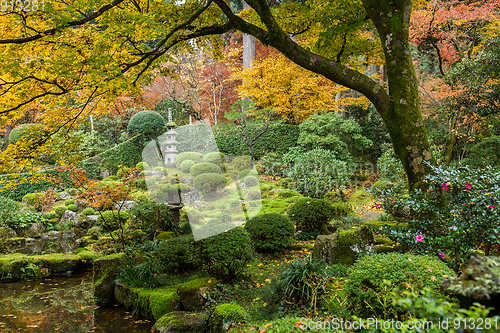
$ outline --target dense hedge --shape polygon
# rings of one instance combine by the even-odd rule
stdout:
[[[255,159],[259,159],[267,153],[273,151],[282,154],[286,153],[289,147],[296,146],[297,140],[299,136],[299,130],[298,126],[286,124],[279,124],[270,127],[259,139],[254,142],[253,147]],[[214,135],[220,152],[230,156],[248,155],[249,151],[240,134],[236,129],[229,130],[225,129],[214,129]]]
[[[48,177],[55,176],[58,172],[54,170],[50,170],[48,171],[44,171],[32,173],[8,174],[0,175],[0,195],[20,202],[26,194],[45,191],[55,186],[48,181]]]
[[[81,162],[79,167],[85,169],[88,177],[94,179],[99,178],[100,172],[106,170],[107,170],[112,174],[116,174],[119,165],[129,166],[131,167],[142,161],[142,152],[145,146],[150,141],[147,137],[141,134],[140,134],[112,148],[105,151],[100,154]]]

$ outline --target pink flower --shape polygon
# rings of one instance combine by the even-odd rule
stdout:
[[[441,252],[439,252],[438,255],[443,261],[445,258],[445,254]]]
[[[409,236],[409,233],[406,233],[406,236]]]
[[[442,183],[441,185],[442,189],[448,189],[449,187],[449,185],[445,183]]]
[[[472,185],[468,182],[467,183],[466,181],[465,186],[467,189],[471,189]]]
[[[490,205],[489,208],[493,208],[492,209],[496,207],[496,205]]]
[[[422,235],[417,235],[415,238],[417,242],[423,242],[424,238],[424,236]]]
[[[465,206],[466,204],[467,203],[462,204]]]
[[[379,209],[381,208],[381,205],[380,204],[376,204],[376,208]]]

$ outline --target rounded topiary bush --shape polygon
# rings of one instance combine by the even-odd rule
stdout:
[[[95,215],[96,213],[94,209],[90,207],[86,207],[88,208],[83,209],[81,213],[81,215],[87,216],[91,215]]]
[[[201,194],[205,194],[219,190],[223,189],[226,185],[226,180],[224,176],[220,174],[214,173],[206,173],[198,176],[193,180],[193,184],[197,191]]]
[[[159,135],[164,131],[165,127],[165,122],[163,118],[159,113],[152,111],[142,111],[133,115],[130,120],[127,129],[130,132],[136,132],[147,136],[152,139],[156,138]]]
[[[342,192],[328,192],[324,195],[323,199],[331,204],[339,202],[343,202],[345,197]]]
[[[311,232],[315,230],[321,231],[325,230],[333,213],[333,208],[329,203],[321,199],[305,198],[301,198],[294,204],[290,208],[288,215],[292,222],[294,222],[298,230],[305,232]]]
[[[54,213],[58,218],[62,217],[62,216],[67,209],[67,207],[65,206],[58,206],[53,209]]]
[[[144,169],[149,169],[149,165],[145,162],[139,162],[138,164],[137,162],[136,168],[137,168],[142,171],[146,170]]]
[[[73,199],[69,199],[65,200],[64,204],[67,206],[74,204],[75,204],[75,200]]]
[[[190,173],[193,177],[197,177],[199,175],[209,173],[221,173],[221,171],[220,167],[215,164],[211,163],[200,163],[193,165],[190,169]]]
[[[290,219],[286,216],[274,213],[253,217],[245,224],[245,228],[250,235],[256,250],[260,252],[283,252],[292,245],[292,237],[295,231],[293,224]]]
[[[123,225],[129,217],[129,213],[124,211],[113,211],[109,210],[103,212],[99,214],[97,221],[97,225],[108,231],[117,230],[120,226],[120,224]]]
[[[77,212],[77,210],[78,210],[76,205],[75,204],[71,204],[66,206],[67,210],[74,211],[72,212]]]
[[[45,199],[45,194],[43,193],[30,193],[26,195],[22,198],[22,202],[29,206],[34,207],[37,211],[41,211],[43,207],[43,203]]]
[[[247,169],[250,169],[250,156],[248,155],[241,155],[243,156],[238,156],[233,159],[231,164],[235,170],[240,171]]]
[[[330,205],[333,207],[332,217],[338,218],[343,217],[350,215],[353,215],[355,211],[351,204],[350,204],[346,202],[335,202]]]
[[[186,235],[168,239],[160,244],[153,252],[151,255],[152,259],[156,262],[169,273],[180,272],[189,272],[195,268],[194,263],[193,251],[192,248],[194,243],[194,239],[192,235]]]
[[[217,152],[210,152],[204,156],[204,162],[206,163],[210,163],[218,165],[220,167],[222,167],[224,164],[224,159],[225,155],[223,153]]]
[[[259,177],[258,176],[258,172],[256,170],[252,169],[243,169],[239,174],[239,179],[242,180],[246,177],[249,176]]]
[[[196,152],[183,152],[179,154],[178,154],[176,158],[175,159],[175,165],[177,169],[180,169],[182,162],[186,160],[191,160],[196,163],[202,163],[204,158],[203,154]]]
[[[259,185],[259,179],[256,177],[252,176],[248,176],[244,178],[244,181],[245,187],[254,187]]]
[[[195,162],[191,160],[186,160],[182,162],[180,166],[181,171],[186,172],[184,173],[188,173],[190,172],[190,168],[195,165]]]
[[[246,311],[240,305],[236,304],[222,304],[215,307],[209,319],[210,332],[225,332],[226,330],[223,326],[231,326],[234,324],[241,324],[246,322],[248,316]]]
[[[434,257],[409,254],[393,253],[382,253],[364,257],[353,265],[344,289],[348,300],[352,307],[353,314],[367,318],[371,316],[380,317],[384,316],[384,310],[379,301],[380,297],[386,296],[388,290],[405,290],[412,284],[419,289],[427,287],[434,291],[440,297],[445,297],[440,290],[440,285],[444,277],[453,277],[457,275],[441,261]],[[389,311],[391,316],[401,310],[390,306]],[[391,282],[391,285],[387,284],[384,287],[384,280]]]
[[[241,227],[236,227],[232,229],[217,235],[200,240],[194,243],[195,262],[199,265],[203,265],[210,275],[225,282],[233,280],[241,275],[246,269],[247,263],[252,260],[253,250],[250,244],[251,240],[247,231]]]

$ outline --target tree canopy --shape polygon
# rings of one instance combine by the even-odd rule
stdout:
[[[334,0],[282,1],[250,0],[246,1],[251,8],[238,12],[229,2],[221,0],[153,1],[96,0],[88,1],[75,0],[67,2],[47,2],[43,11],[11,11],[0,17],[0,74],[0,93],[3,108],[0,112],[1,121],[20,117],[22,109],[36,102],[45,111],[40,120],[49,126],[60,126],[91,110],[95,110],[121,94],[137,91],[139,82],[148,82],[154,74],[165,69],[160,65],[175,54],[201,47],[212,48],[215,57],[219,54],[223,34],[235,29],[254,36],[265,45],[272,46],[297,65],[318,74],[335,83],[359,92],[371,101],[383,119],[394,144],[394,148],[406,171],[411,188],[419,187],[423,178],[430,170],[424,162],[434,162],[421,115],[417,81],[411,57],[409,31],[412,8],[412,0]],[[388,89],[365,73],[366,64],[383,62],[387,68]]]

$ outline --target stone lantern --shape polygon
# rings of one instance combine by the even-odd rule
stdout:
[[[178,141],[176,141],[176,137],[178,134],[174,129],[176,125],[172,120],[172,111],[169,107],[168,112],[168,117],[167,130],[164,134],[166,137],[166,141],[163,143],[164,151],[165,164],[168,166],[174,163],[178,153],[177,149]]]

